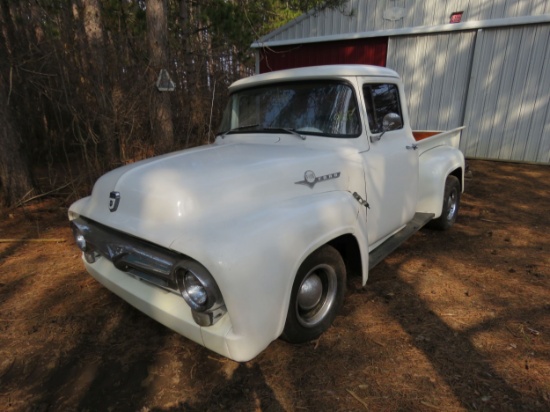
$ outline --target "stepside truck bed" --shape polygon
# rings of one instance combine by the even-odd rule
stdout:
[[[421,130],[413,131],[413,135],[418,144],[419,154],[442,145],[447,145],[455,148],[459,148],[461,133],[465,126],[462,126],[448,131],[433,131]]]

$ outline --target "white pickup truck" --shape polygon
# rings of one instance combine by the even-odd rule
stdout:
[[[366,284],[369,270],[424,224],[447,230],[455,221],[463,188],[464,158],[458,147],[461,128],[445,132],[411,131],[402,83],[396,72],[385,68],[357,65],[338,65],[286,70],[249,77],[233,83],[218,136],[213,144],[156,157],[111,171],[97,180],[91,195],[74,203],[69,210],[71,225],[87,271],[103,285],[152,318],[203,346],[236,361],[249,361],[280,336],[293,343],[315,339],[330,326],[343,301],[347,275],[358,274]]]

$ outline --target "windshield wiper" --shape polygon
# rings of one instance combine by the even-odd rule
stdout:
[[[246,129],[260,126],[260,124],[252,124],[248,125],[245,125],[233,128],[223,133],[219,133],[223,139],[228,133],[230,133]]]
[[[263,127],[257,131],[259,132],[264,131],[283,131],[301,138],[302,140],[306,140],[306,136],[301,134],[294,129],[290,128],[280,127]],[[223,133],[220,133],[223,139],[227,134],[235,132],[246,129],[260,126],[260,124],[252,124],[248,125],[245,125],[233,128]]]
[[[306,140],[306,136],[299,133],[294,129],[290,128],[280,127],[265,127],[261,129],[264,130],[268,130],[273,131],[271,130],[278,131],[276,130],[284,131],[290,134],[292,134],[296,136],[301,138],[302,140]]]

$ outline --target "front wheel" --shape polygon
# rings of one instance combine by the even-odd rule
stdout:
[[[442,213],[440,217],[431,221],[428,225],[428,227],[438,230],[447,230],[453,225],[456,220],[458,214],[461,190],[460,189],[460,183],[457,177],[449,175],[446,180],[443,200]]]
[[[309,341],[316,338],[329,328],[343,303],[346,281],[346,271],[344,262],[338,251],[329,245],[325,245],[310,255],[303,263],[297,273],[292,290],[289,308],[282,338],[292,343],[300,343]]]

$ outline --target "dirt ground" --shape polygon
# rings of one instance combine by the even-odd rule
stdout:
[[[550,167],[479,161],[469,161],[472,177],[468,179],[456,225],[448,233],[422,230],[372,271],[365,289],[357,277],[350,280],[344,308],[331,329],[316,341],[298,346],[277,340],[255,359],[242,365],[217,355],[156,323],[98,284],[84,269],[66,221],[66,205],[50,199],[2,214],[0,224],[0,409],[4,411],[215,411],[219,410],[260,411],[550,411]]]

